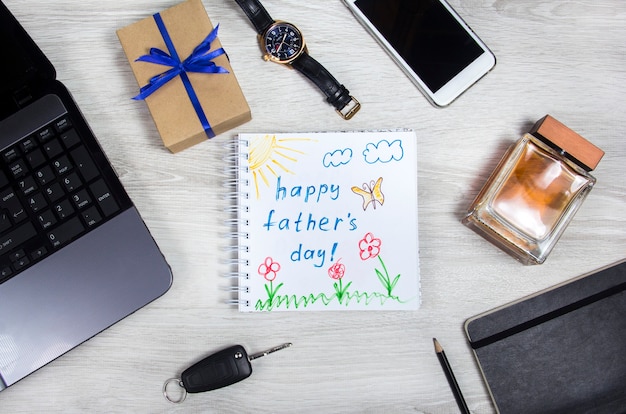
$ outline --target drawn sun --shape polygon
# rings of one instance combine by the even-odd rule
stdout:
[[[271,175],[278,177],[280,171],[290,174],[296,173],[286,166],[286,162],[294,163],[298,162],[296,155],[305,153],[293,147],[293,143],[300,141],[312,141],[312,139],[306,138],[278,138],[274,135],[266,135],[252,140],[249,145],[249,151],[248,164],[253,177],[257,199],[260,198],[259,184],[261,180],[268,187],[270,186],[268,176]]]

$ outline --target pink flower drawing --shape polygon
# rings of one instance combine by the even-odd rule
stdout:
[[[274,262],[271,257],[267,257],[264,262],[258,268],[258,273],[262,276],[268,281],[273,281],[277,276],[277,272],[282,268],[278,262]]]
[[[359,242],[360,256],[363,261],[368,259],[377,257],[380,252],[381,240],[377,238],[376,239],[370,231]]]
[[[344,298],[347,294],[347,290],[350,286],[352,282],[348,282],[344,288],[342,280],[345,274],[346,268],[344,264],[340,263],[340,259],[328,268],[328,275],[333,279],[338,281],[333,283],[335,291],[335,295],[340,304],[343,303]]]
[[[331,278],[337,280],[341,279],[344,277],[345,273],[345,265],[338,262],[342,259],[340,259],[328,269],[328,273]]]

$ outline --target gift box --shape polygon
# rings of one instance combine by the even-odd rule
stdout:
[[[250,109],[217,35],[219,27],[214,28],[200,0],[189,0],[117,31],[119,39],[140,87],[140,94],[134,99],[144,99],[165,145],[171,152],[175,153],[242,124],[251,119]]]

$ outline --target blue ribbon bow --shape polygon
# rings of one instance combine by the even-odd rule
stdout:
[[[172,67],[170,69],[151,78],[148,84],[140,88],[140,93],[132,99],[143,100],[174,78],[180,76],[199,119],[207,135],[211,138],[215,136],[195,92],[187,75],[188,72],[215,74],[224,74],[230,72],[226,69],[215,64],[212,60],[225,53],[223,47],[210,52],[212,42],[217,38],[219,23],[193,51],[190,56],[181,62],[173,43],[159,13],[153,16],[167,47],[169,54],[157,48],[151,48],[149,55],[141,56],[135,60]]]

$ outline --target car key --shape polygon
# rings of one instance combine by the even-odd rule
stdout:
[[[252,372],[251,361],[283,349],[290,347],[292,343],[285,343],[276,347],[252,355],[248,355],[244,347],[240,345],[236,345],[226,348],[211,355],[194,364],[182,372],[181,378],[173,378],[166,381],[163,387],[163,393],[166,399],[173,403],[182,403],[186,397],[187,393],[196,393],[209,391],[228,386],[248,378]],[[182,395],[177,399],[172,398],[168,391],[168,385],[171,383],[177,383],[182,389]]]

